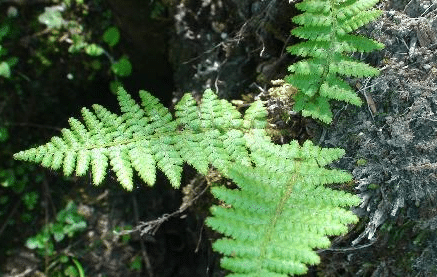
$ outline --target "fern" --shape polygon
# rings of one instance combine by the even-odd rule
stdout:
[[[295,96],[295,111],[302,111],[303,116],[310,116],[329,124],[332,120],[332,114],[328,100],[333,99],[360,106],[362,102],[355,92],[340,76],[348,76],[359,77],[374,76],[379,74],[379,70],[346,55],[352,52],[368,52],[382,49],[384,45],[375,41],[362,36],[348,34],[375,19],[381,15],[381,11],[371,8],[380,0],[306,0],[295,5],[299,10],[305,11],[304,13],[294,17],[292,21],[302,26],[292,29],[292,34],[307,41],[286,48],[289,53],[307,58],[288,67],[289,71],[293,73],[285,78],[287,82],[298,88],[298,92]]]
[[[343,171],[326,169],[322,167],[345,154],[342,149],[323,149],[314,145],[308,140],[302,147],[295,141],[283,146],[274,145],[262,136],[254,138],[251,155],[255,163],[255,168],[236,164],[229,172],[229,177],[237,183],[239,190],[232,190],[222,187],[213,187],[212,194],[229,206],[212,206],[212,217],[208,218],[207,224],[228,237],[216,241],[212,247],[225,255],[221,262],[222,267],[235,272],[227,276],[264,276],[288,276],[288,274],[304,274],[307,270],[306,264],[316,265],[321,261],[313,248],[327,248],[330,244],[327,235],[337,235],[347,232],[346,224],[357,222],[357,217],[350,212],[340,208],[360,204],[360,199],[344,192],[332,190],[321,185],[336,182],[345,182],[351,180],[351,175]]]
[[[267,112],[260,101],[254,102],[246,111],[244,117],[227,101],[218,99],[211,90],[205,91],[201,104],[197,105],[191,94],[186,94],[176,106],[175,119],[165,107],[148,92],[140,91],[143,109],[138,105],[124,89],[118,91],[118,100],[123,115],[116,115],[99,105],[93,105],[93,112],[85,108],[81,109],[85,124],[74,118],[69,119],[70,128],[61,130],[62,136],[56,136],[44,145],[14,154],[15,158],[39,163],[54,170],[62,168],[66,176],[75,173],[81,177],[91,168],[94,184],[98,185],[104,180],[109,163],[124,189],[131,190],[134,171],[150,186],[155,183],[156,167],[164,172],[174,187],[179,187],[183,161],[188,163],[205,175],[211,164],[223,174],[236,182],[240,189],[232,190],[215,186],[212,193],[232,208],[217,206],[212,208],[213,217],[207,219],[207,225],[229,237],[219,240],[213,245],[216,250],[226,255],[222,261],[222,266],[235,272],[234,276],[282,276],[306,272],[306,264],[315,264],[320,261],[313,248],[327,247],[330,243],[326,235],[337,235],[347,231],[346,224],[356,222],[357,218],[352,213],[341,208],[359,204],[359,197],[326,188],[321,185],[336,182],[345,182],[351,180],[351,174],[338,170],[328,170],[323,167],[345,154],[343,149],[324,149],[313,145],[309,140],[301,147],[296,140],[287,145],[278,146],[272,143],[265,129]]]
[[[47,144],[14,154],[14,159],[36,162],[54,170],[62,168],[64,175],[69,176],[75,171],[77,176],[83,176],[91,166],[94,185],[101,184],[106,175],[108,166],[110,164],[118,180],[126,190],[133,190],[133,171],[136,171],[145,183],[153,185],[155,181],[156,167],[163,171],[175,188],[180,186],[183,161],[189,163],[201,173],[206,174],[210,163],[225,173],[231,162],[236,161],[249,165],[250,159],[242,137],[244,133],[257,128],[264,128],[266,112],[261,102],[253,103],[243,118],[233,105],[224,100],[219,100],[211,90],[205,91],[200,108],[190,94],[186,94],[176,106],[176,120],[171,114],[158,100],[146,91],[140,91],[143,109],[136,103],[124,89],[118,91],[118,100],[122,112],[121,116],[112,113],[100,105],[93,105],[94,113],[86,108],[81,109],[85,125],[75,118],[69,118],[70,129],[63,129],[61,137],[55,136]]]
[[[118,180],[125,189],[132,190],[134,172],[149,186],[155,183],[157,169],[161,170],[176,188],[180,186],[183,162],[188,163],[204,175],[211,165],[239,186],[233,190],[221,186],[213,187],[212,192],[223,204],[211,207],[212,216],[207,219],[207,225],[226,236],[214,243],[213,248],[224,255],[221,262],[222,267],[233,272],[227,276],[251,277],[285,276],[305,273],[308,265],[318,264],[321,260],[313,248],[327,248],[330,244],[328,236],[346,233],[348,224],[357,222],[358,218],[345,208],[359,204],[360,198],[344,192],[332,190],[323,185],[350,181],[353,177],[345,171],[324,168],[331,162],[343,156],[345,150],[320,148],[307,141],[301,146],[295,141],[285,145],[274,145],[265,130],[267,113],[261,101],[255,101],[242,116],[228,101],[218,99],[210,89],[205,92],[200,105],[187,93],[175,107],[175,118],[158,100],[146,91],[140,91],[141,108],[123,88],[117,94],[122,115],[117,115],[98,105],[93,105],[93,111],[82,108],[83,123],[75,118],[69,119],[70,127],[44,145],[16,153],[14,158],[38,163],[55,170],[62,169],[65,175],[84,175],[91,169],[94,185],[102,184],[110,164]],[[286,77],[286,81],[300,89],[295,98],[295,110],[328,123],[333,119],[328,100],[334,99],[357,105],[361,104],[360,98],[340,76],[375,76],[379,71],[344,54],[355,51],[364,52],[380,49],[384,46],[365,37],[347,34],[379,16],[380,12],[371,8],[377,0],[307,0],[295,6],[305,12],[292,20],[302,26],[292,31],[294,35],[309,40],[287,48],[290,53],[308,58],[290,66],[289,70],[294,74]]]

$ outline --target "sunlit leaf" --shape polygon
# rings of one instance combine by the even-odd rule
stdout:
[[[128,58],[121,58],[121,59],[112,65],[111,68],[114,73],[115,74],[119,76],[124,77],[129,76],[132,72],[132,65]]]
[[[64,22],[61,11],[63,9],[59,6],[55,6],[51,7],[46,7],[44,13],[43,13],[38,17],[38,21],[43,24],[47,25],[48,28],[53,29],[59,29],[63,26]]]
[[[95,44],[90,44],[85,47],[85,51],[88,55],[93,56],[98,56],[103,54],[104,52],[103,48]]]
[[[120,37],[120,34],[117,27],[110,27],[105,31],[103,35],[103,39],[108,45],[112,47],[116,45],[119,41]]]
[[[11,73],[10,71],[10,67],[8,63],[4,61],[0,63],[0,76],[2,76],[6,78],[10,78]]]

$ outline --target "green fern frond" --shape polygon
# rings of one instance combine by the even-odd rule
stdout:
[[[349,207],[361,203],[359,198],[347,193],[326,188],[322,185],[337,182],[345,182],[351,180],[351,175],[343,171],[326,169],[322,167],[345,154],[342,149],[325,149],[315,146],[307,140],[302,147],[295,140],[288,145],[273,145],[266,139],[259,140],[255,136],[250,147],[256,166],[250,167],[236,164],[229,172],[229,176],[237,183],[239,189],[233,190],[222,187],[211,188],[214,195],[228,206],[214,206],[211,210],[213,216],[207,219],[207,225],[227,236],[213,243],[213,248],[225,255],[221,262],[221,266],[235,273],[227,276],[290,276],[287,274],[304,274],[307,270],[307,265],[319,264],[320,260],[313,248],[325,248],[331,245],[327,236],[343,234],[347,231],[347,224],[357,222],[357,217],[341,207]]]
[[[383,44],[361,36],[348,34],[380,16],[382,12],[375,9],[369,9],[379,1],[373,0],[351,0],[347,1],[333,0],[305,0],[301,3],[296,4],[296,8],[305,12],[293,18],[294,23],[302,25],[291,31],[294,36],[309,40],[289,47],[287,51],[295,55],[310,58],[291,65],[288,69],[292,73],[284,79],[299,90],[295,97],[294,111],[302,111],[303,116],[310,116],[330,124],[332,117],[328,101],[332,99],[343,101],[359,106],[363,103],[346,82],[341,81],[337,76],[347,76],[360,77],[375,76],[380,73],[377,69],[344,55],[355,51],[366,52],[382,49]]]
[[[220,99],[210,90],[206,91],[199,107],[191,95],[186,94],[176,106],[176,120],[171,114],[156,98],[146,91],[140,91],[143,109],[138,105],[124,89],[120,89],[117,95],[122,115],[117,115],[98,105],[93,105],[93,112],[83,107],[82,112],[84,124],[73,118],[69,119],[70,128],[61,130],[61,136],[55,136],[47,144],[14,154],[15,159],[36,162],[54,170],[62,169],[66,177],[75,172],[79,176],[83,176],[91,168],[94,184],[98,185],[104,180],[109,164],[114,172],[118,180],[125,189],[132,190],[134,171],[150,186],[155,182],[156,168],[160,169],[168,178],[174,187],[179,187],[183,162],[189,163],[201,173],[206,175],[209,165],[214,165],[225,175],[232,162],[236,161],[250,166],[251,161],[245,142],[244,134],[253,129],[265,127],[267,113],[261,102],[255,102],[248,109],[244,117],[228,102]]]
[[[350,174],[340,170],[330,170],[323,167],[345,154],[343,149],[326,149],[313,145],[312,141],[306,141],[301,147],[296,140],[286,145],[275,145],[265,131],[267,111],[259,100],[250,105],[243,118],[234,106],[219,98],[210,90],[206,90],[199,106],[190,94],[186,94],[175,107],[176,120],[157,99],[147,92],[140,91],[143,109],[121,88],[117,95],[122,115],[117,115],[98,105],[93,105],[93,112],[83,107],[82,112],[84,123],[74,118],[69,119],[70,128],[61,130],[61,136],[56,136],[44,145],[14,154],[14,158],[36,162],[55,170],[63,168],[65,176],[75,173],[81,177],[91,168],[94,184],[98,185],[104,180],[109,164],[124,189],[132,190],[134,171],[148,184],[153,186],[157,168],[161,169],[176,188],[180,185],[183,161],[189,163],[200,172],[206,174],[209,166],[213,166],[236,183],[240,189],[232,190],[222,187],[214,187],[211,192],[230,207],[214,206],[211,210],[213,216],[207,219],[207,225],[227,236],[214,244],[214,249],[224,254],[221,266],[235,272],[232,276],[282,276],[305,273],[307,265],[319,264],[320,259],[313,248],[329,247],[328,236],[337,235],[347,232],[346,225],[357,221],[356,216],[344,209],[360,202],[359,198],[343,192],[331,190],[322,185],[352,180]],[[322,97],[318,97],[317,109],[330,104]],[[307,102],[315,99],[302,94]],[[337,82],[337,86],[342,86],[342,82]]]
[[[325,70],[325,61],[321,59],[317,59],[315,58],[313,59],[309,59],[304,61],[300,61],[294,64],[289,66],[288,69],[290,72],[294,72],[297,74],[304,76],[308,76],[308,79],[310,79],[311,75],[318,76],[322,76]]]
[[[221,100],[210,90],[205,91],[199,104],[189,93],[175,106],[175,117],[152,94],[140,90],[141,106],[121,87],[117,94],[121,115],[116,114],[99,105],[93,105],[91,110],[82,108],[83,122],[73,118],[68,119],[70,127],[63,130],[44,145],[16,153],[14,158],[39,163],[54,170],[62,170],[66,177],[74,173],[82,177],[91,169],[94,185],[101,184],[111,168],[117,179],[126,190],[132,190],[135,171],[148,186],[156,182],[156,169],[162,171],[176,188],[180,186],[183,162],[188,163],[201,173],[206,175],[211,165],[239,186],[233,190],[223,187],[212,187],[212,193],[226,205],[211,207],[212,216],[207,219],[207,225],[226,236],[213,244],[214,249],[224,254],[221,265],[234,272],[228,276],[250,277],[286,276],[305,273],[308,265],[320,264],[320,258],[313,249],[330,247],[329,236],[347,233],[347,224],[357,222],[357,217],[347,209],[360,203],[360,199],[348,193],[333,190],[323,185],[350,181],[352,176],[344,171],[324,167],[344,155],[344,150],[320,148],[308,140],[301,146],[296,140],[284,145],[275,145],[265,131],[267,112],[261,101],[253,102],[243,116],[227,101]],[[287,48],[290,53],[309,58],[288,67],[293,74],[285,79],[300,90],[295,97],[295,110],[328,123],[333,119],[329,100],[334,99],[360,106],[361,100],[340,76],[375,76],[378,71],[343,54],[355,51],[366,52],[382,48],[382,44],[363,37],[345,34],[378,17],[380,11],[368,10],[377,0],[305,0],[295,6],[306,13],[293,19],[301,26],[292,31],[296,36],[310,40]]]

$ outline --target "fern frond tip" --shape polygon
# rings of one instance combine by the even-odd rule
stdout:
[[[29,156],[33,156],[34,154],[33,155],[28,152],[31,150],[24,150],[13,154],[13,158],[16,160],[27,161],[31,161],[31,158],[30,160]]]

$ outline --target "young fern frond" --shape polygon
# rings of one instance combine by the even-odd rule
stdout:
[[[324,184],[350,181],[351,175],[343,171],[326,169],[322,167],[345,154],[342,149],[322,149],[307,141],[302,147],[295,141],[283,146],[274,145],[267,140],[255,138],[251,148],[251,155],[255,163],[254,167],[236,164],[229,172],[229,177],[237,183],[239,189],[233,190],[222,187],[213,187],[212,192],[215,197],[223,201],[227,206],[214,206],[211,210],[213,216],[207,219],[207,225],[227,236],[213,243],[213,248],[225,255],[221,262],[222,267],[235,272],[227,276],[289,276],[289,274],[304,274],[307,270],[307,264],[312,265],[320,263],[320,259],[313,248],[328,248],[330,243],[327,236],[338,235],[347,232],[347,224],[357,222],[358,218],[353,213],[342,208],[360,204],[360,199],[342,191],[337,191],[324,187]]]
[[[132,190],[134,170],[149,185],[155,184],[156,166],[167,176],[174,187],[179,187],[183,162],[187,162],[200,172],[206,174],[210,163],[226,174],[230,163],[237,160],[247,165],[251,163],[243,135],[255,128],[264,128],[266,121],[266,112],[261,102],[254,102],[243,118],[234,106],[224,100],[219,100],[211,90],[206,90],[199,108],[191,95],[186,94],[176,106],[176,120],[171,114],[156,98],[146,91],[140,91],[143,109],[138,105],[125,90],[121,89],[118,93],[118,100],[122,112],[121,116],[112,113],[100,105],[93,105],[93,112],[83,107],[82,114],[85,124],[74,118],[69,119],[70,129],[63,129],[60,136],[55,136],[47,144],[14,154],[15,159],[36,162],[54,170],[62,169],[67,177],[74,172],[81,177],[91,168],[94,184],[98,185],[104,180],[109,163],[118,180],[126,190]]]
[[[292,30],[292,34],[307,41],[288,47],[287,50],[292,54],[308,58],[291,65],[288,69],[293,74],[286,76],[285,81],[298,88],[298,92],[295,96],[295,111],[302,111],[303,116],[310,116],[326,123],[332,122],[332,114],[328,100],[334,99],[360,106],[362,101],[349,85],[340,78],[344,76],[363,77],[379,75],[379,70],[345,55],[354,51],[367,52],[383,49],[384,45],[362,36],[348,34],[375,19],[381,15],[381,11],[370,8],[376,4],[378,0],[350,0],[346,1],[334,0],[305,0],[295,5],[299,9],[305,12],[293,18],[293,22],[303,25]]]

